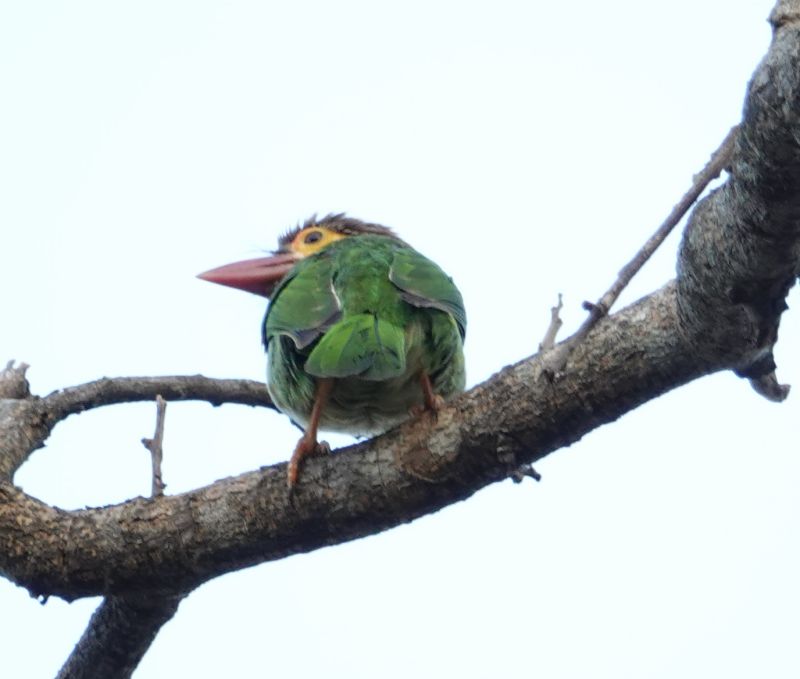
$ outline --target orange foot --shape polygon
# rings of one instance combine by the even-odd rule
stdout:
[[[419,378],[422,389],[424,403],[415,405],[411,407],[409,412],[412,417],[418,416],[425,412],[429,412],[436,418],[439,411],[444,405],[445,401],[443,397],[435,393],[429,377],[426,372],[422,372]]]
[[[416,417],[421,415],[426,412],[430,412],[435,417],[437,416],[440,409],[444,406],[445,402],[444,398],[437,394],[433,394],[430,404],[426,403],[413,405],[409,410],[410,417]]]
[[[317,433],[322,411],[333,388],[334,382],[333,378],[323,378],[318,381],[313,405],[308,424],[304,434],[297,444],[288,465],[287,476],[287,481],[290,493],[296,484],[299,477],[299,473],[302,462],[306,457],[317,454],[325,454],[330,453],[330,446],[325,442],[317,442]]]
[[[318,442],[315,440],[304,435],[298,442],[288,464],[287,475],[287,483],[290,490],[295,486],[299,478],[300,469],[303,462],[306,457],[330,454],[331,450],[330,445],[325,441]]]

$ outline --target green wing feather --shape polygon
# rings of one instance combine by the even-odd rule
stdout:
[[[274,335],[286,335],[292,338],[297,348],[302,349],[310,344],[339,318],[341,314],[339,302],[333,288],[333,263],[329,257],[313,257],[301,261],[295,267],[281,282],[274,292],[263,325],[263,336],[265,347]]]
[[[406,368],[405,351],[405,332],[390,322],[382,320],[371,314],[363,313],[344,319],[328,330],[311,352],[305,364],[305,371],[317,377],[337,377],[358,376],[363,379],[379,381],[402,375]]]
[[[390,279],[401,291],[404,300],[413,306],[439,309],[450,314],[456,322],[462,339],[466,336],[466,314],[462,296],[450,277],[436,264],[413,249],[404,248],[396,251],[389,274]]]

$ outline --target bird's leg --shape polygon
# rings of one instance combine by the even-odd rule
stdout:
[[[441,396],[435,393],[429,375],[424,370],[420,374],[420,383],[422,387],[425,405],[426,409],[433,412],[438,412],[444,404],[444,398]]]
[[[411,416],[417,416],[427,411],[432,413],[435,417],[444,404],[444,398],[435,393],[429,376],[426,371],[421,371],[419,378],[423,393],[424,404],[411,407]]]
[[[305,458],[316,453],[323,453],[331,451],[326,442],[318,443],[317,436],[320,418],[332,390],[334,378],[320,378],[317,384],[314,402],[308,424],[303,435],[298,442],[288,464],[287,477],[288,486],[291,490],[296,484],[299,477],[300,465]]]

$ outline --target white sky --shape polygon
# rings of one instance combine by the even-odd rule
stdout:
[[[259,340],[262,300],[195,280],[197,272],[272,248],[279,233],[314,212],[341,211],[389,225],[450,272],[463,291],[469,315],[467,358],[470,385],[533,352],[544,332],[550,307],[562,291],[568,332],[582,320],[581,300],[597,298],[680,196],[740,113],[747,80],[768,46],[770,0],[649,3],[631,2],[500,2],[272,2],[4,3],[0,8],[0,207],[3,307],[0,360],[25,360],[36,393],[109,375],[194,373],[262,379],[265,363]],[[499,484],[456,506],[386,534],[222,577],[193,594],[157,639],[135,677],[353,677],[735,678],[800,676],[800,580],[797,393],[781,406],[767,403],[731,374],[720,374],[666,395],[539,463],[543,483]],[[138,439],[153,433],[154,405],[133,405],[98,411],[68,420],[16,477],[26,491],[65,508],[112,503],[149,491],[149,460]],[[285,417],[241,407],[174,404],[168,408],[165,475],[173,493],[287,458],[298,435]],[[83,629],[98,600],[39,605],[23,590],[1,581],[2,676],[53,677]],[[800,383],[800,316],[790,311],[783,325],[777,359],[783,381]],[[625,294],[629,302],[674,276],[675,235]]]

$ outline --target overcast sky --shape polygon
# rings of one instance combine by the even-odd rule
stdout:
[[[581,323],[583,299],[596,299],[682,194],[740,114],[747,81],[768,47],[771,0],[647,3],[618,1],[498,2],[17,2],[0,6],[0,221],[2,237],[0,361],[25,360],[35,393],[114,375],[192,374],[263,379],[265,364],[259,337],[264,300],[196,280],[197,272],[272,248],[280,232],[315,212],[341,211],[389,226],[451,274],[463,292],[469,317],[466,349],[469,386],[533,352],[546,329],[550,307],[562,292],[567,333]],[[194,592],[162,631],[135,676],[346,677],[739,678],[800,676],[800,573],[798,393],[781,405],[768,403],[732,374],[718,374],[669,393],[538,463],[542,483],[500,483],[457,505],[385,534],[225,576]],[[142,404],[95,411],[66,421],[19,472],[16,482],[36,497],[65,508],[102,505],[149,493],[149,458],[139,442],[154,426],[154,406]],[[169,492],[180,492],[289,457],[298,434],[283,415],[241,407],[174,403],[168,409],[164,472]],[[38,603],[24,590],[0,580],[0,674],[17,678],[54,676],[99,601]],[[777,356],[781,380],[800,384],[800,317],[794,309],[785,315]],[[623,304],[653,290],[674,276],[676,233],[625,293]]]

